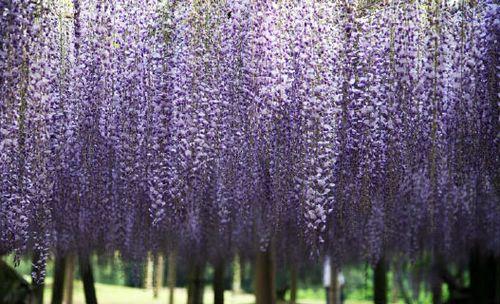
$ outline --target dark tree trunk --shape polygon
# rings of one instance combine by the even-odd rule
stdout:
[[[337,266],[332,262],[334,261],[330,260],[330,285],[328,291],[328,303],[333,304],[340,304],[340,294],[338,278],[338,271]]]
[[[73,283],[74,277],[75,261],[75,257],[73,254],[69,254],[67,258],[66,265],[67,263],[66,270],[65,281],[64,304],[72,304],[73,302]]]
[[[204,283],[203,280],[203,271],[204,267],[198,263],[194,263],[191,267],[189,274],[188,291],[188,304],[202,304],[203,302]]]
[[[290,275],[291,276],[290,281],[291,282],[290,289],[290,304],[296,304],[297,294],[297,271],[295,262],[292,262],[291,266],[291,270]]]
[[[403,267],[399,262],[395,264],[394,277],[395,275],[395,281],[401,294],[402,299],[403,297],[403,302],[406,304],[412,304],[412,300],[405,286],[404,285],[403,276],[404,274]]]
[[[246,287],[245,284],[246,280],[252,280],[251,273],[252,272],[250,269],[246,269],[246,265],[251,266],[251,262],[248,261],[242,258],[240,254],[239,258],[240,274],[240,288],[241,286],[240,292],[244,292]]]
[[[500,304],[500,256],[495,257],[496,268],[495,266],[496,271],[495,273],[496,277],[495,296],[495,304]]]
[[[497,285],[495,280],[499,277],[496,274],[496,263],[495,258],[492,254],[484,255],[485,260],[484,263],[485,263],[482,270],[483,274],[484,285],[486,285],[487,303],[492,303],[495,301],[496,293],[497,293],[496,288]]]
[[[43,304],[43,298],[44,288],[44,284],[38,284],[34,282],[32,284],[33,296],[32,300],[33,299],[32,303],[35,304]]]
[[[268,249],[268,251],[264,252],[258,251],[256,259],[255,274],[255,288],[256,304],[272,304],[276,303],[275,284],[275,278],[274,263],[272,253],[272,251]]]
[[[441,274],[441,269],[443,269],[444,265],[445,265],[443,257],[439,254],[438,254],[434,256],[433,266],[432,264],[431,283],[432,303],[435,304],[442,304],[442,287],[443,281],[440,274]]]
[[[54,273],[54,278],[52,290],[52,304],[62,304],[64,292],[65,280],[65,276],[66,258],[60,255],[56,255]]]
[[[225,266],[223,261],[218,261],[214,266],[213,286],[214,294],[214,304],[223,304],[224,302],[224,276]]]
[[[80,254],[79,257],[80,274],[82,278],[86,303],[87,304],[97,304],[97,300],[95,290],[93,274],[89,256],[88,254]]]
[[[171,251],[168,257],[168,265],[167,282],[169,289],[169,299],[168,304],[174,304],[174,296],[176,281],[176,255],[175,251]]]
[[[477,248],[472,250],[469,267],[470,275],[470,279],[471,303],[478,304],[489,304],[494,303],[496,295],[496,267],[495,258],[491,255],[487,255],[483,253]]]
[[[471,254],[469,263],[470,281],[470,287],[472,299],[476,300],[478,304],[486,303],[484,295],[483,288],[481,282],[482,278],[481,263],[481,259],[479,255],[479,250],[475,248]]]
[[[398,271],[398,265],[397,260],[393,265],[392,285],[391,290],[391,303],[396,303],[400,302],[398,300],[400,296],[399,285],[397,280],[397,276],[396,272]]]
[[[442,299],[441,280],[440,282],[439,278],[432,278],[431,286],[432,298],[432,303],[435,304],[442,304]]]
[[[374,304],[387,304],[387,286],[386,267],[385,262],[383,257],[376,265],[374,271]]]

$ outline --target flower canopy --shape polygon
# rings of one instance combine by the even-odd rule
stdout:
[[[492,1],[449,3],[445,1],[387,1],[369,6],[362,1],[274,1],[252,0],[212,1],[102,0],[44,1],[0,0],[0,253],[15,252],[17,256],[33,250],[41,254],[34,275],[42,280],[48,250],[118,252],[131,259],[147,255],[148,251],[178,250],[193,258],[207,259],[276,246],[281,255],[294,258],[333,252],[340,263],[353,259],[376,261],[384,254],[403,254],[411,258],[427,250],[456,256],[474,246],[500,253],[500,224],[498,128],[500,7]]]

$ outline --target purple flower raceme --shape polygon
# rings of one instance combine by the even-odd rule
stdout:
[[[488,0],[475,5],[421,4],[393,1],[376,9],[367,9],[353,1],[270,2],[241,0],[226,2],[77,0],[61,4],[0,0],[0,253],[15,252],[17,257],[32,250],[39,256],[33,276],[42,281],[48,251],[120,251],[123,257],[135,260],[157,250],[197,251],[190,259],[228,258],[234,251],[250,252],[278,246],[286,258],[333,253],[339,257],[338,264],[356,258],[376,263],[385,254],[403,254],[411,258],[428,251],[443,254],[466,252],[475,245],[500,253],[500,204],[494,181],[498,178],[498,32],[499,6]]]

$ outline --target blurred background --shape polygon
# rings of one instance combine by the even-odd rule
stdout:
[[[95,293],[99,303],[111,304],[118,303],[140,304],[145,303],[155,303],[183,304],[188,303],[188,290],[193,281],[190,265],[183,263],[177,263],[178,259],[173,254],[169,256],[149,255],[145,261],[124,262],[118,253],[112,256],[91,255],[89,260],[94,282]],[[330,282],[337,282],[336,295],[336,303],[361,304],[374,302],[374,284],[377,284],[377,267],[362,263],[348,265],[337,272],[337,280],[328,279],[330,273],[329,260],[321,259],[295,270],[275,264],[275,287],[277,303],[326,303]],[[470,296],[470,265],[447,265],[440,269],[439,281],[434,280],[436,269],[430,258],[424,256],[418,260],[411,263],[393,257],[385,264],[382,275],[387,303],[476,303]],[[21,259],[20,266],[14,267],[14,256],[3,256],[1,260],[0,277],[0,303],[27,303],[26,296],[33,292],[43,292],[43,303],[52,303],[81,304],[86,303],[80,267],[76,257],[69,255],[62,259],[50,258],[47,267],[47,277],[44,284],[34,291],[31,282],[32,260],[29,256]],[[254,288],[256,266],[254,262],[236,257],[225,265],[222,275],[216,275],[213,265],[204,265],[199,276],[195,278],[201,286],[202,302],[206,304],[214,303],[214,283],[217,279],[222,282],[225,303],[246,304],[255,303]],[[496,296],[490,299],[491,303],[499,303],[498,279],[495,284]],[[497,269],[485,269],[492,274],[499,273],[499,263],[495,263]]]

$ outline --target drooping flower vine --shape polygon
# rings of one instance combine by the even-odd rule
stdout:
[[[1,0],[0,9],[0,253],[15,252],[17,257],[32,250],[39,256],[33,276],[42,281],[48,251],[115,250],[134,260],[152,250],[198,250],[198,259],[228,257],[233,250],[248,251],[280,247],[291,255],[335,252],[340,259],[363,259],[375,262],[385,254],[404,253],[411,257],[428,250],[445,254],[477,246],[500,253],[500,213],[498,195],[498,28],[499,5],[486,0],[473,4],[442,1],[385,1],[383,5],[367,8],[354,1],[205,1],[38,1]]]

